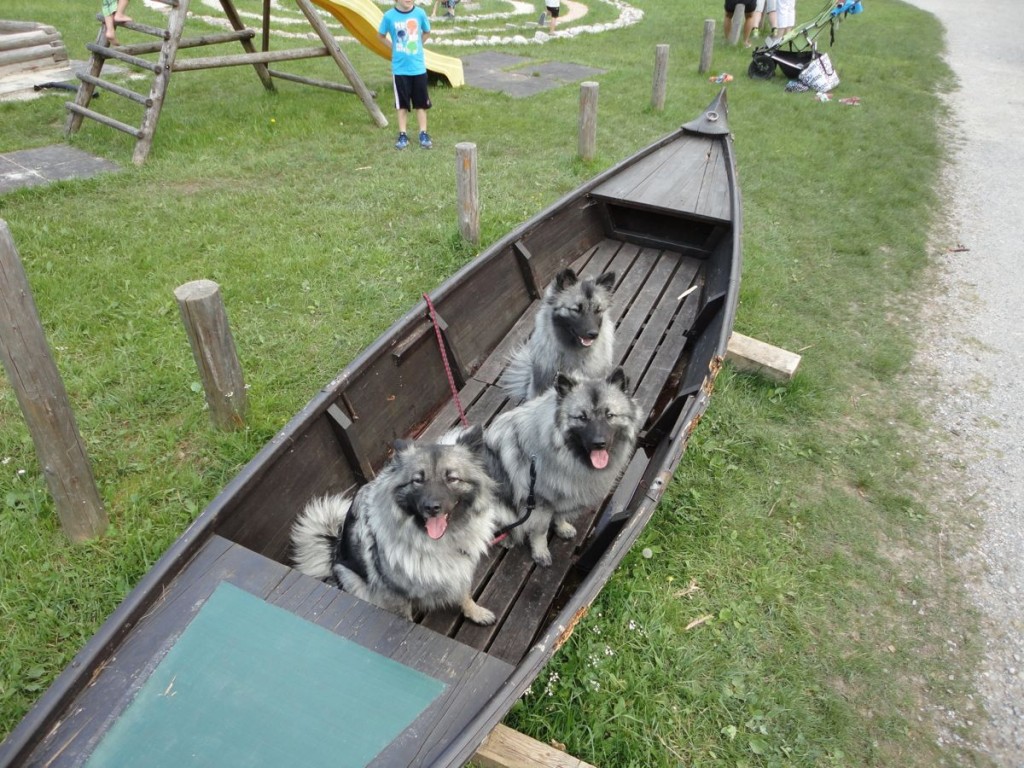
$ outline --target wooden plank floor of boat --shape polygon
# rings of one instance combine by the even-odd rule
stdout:
[[[595,276],[611,270],[618,276],[611,311],[616,321],[616,348],[643,412],[650,413],[676,366],[698,307],[699,289],[681,301],[676,299],[694,285],[699,288],[704,278],[700,260],[681,256],[678,252],[645,247],[606,238],[573,265],[583,276]],[[554,606],[560,590],[590,543],[591,527],[601,510],[592,510],[576,521],[577,536],[570,540],[551,538],[552,566],[535,566],[526,546],[508,550],[496,545],[479,568],[474,592],[476,600],[499,616],[495,624],[484,628],[466,621],[456,610],[436,611],[422,618],[422,625],[514,665],[524,657]],[[497,384],[508,352],[528,337],[533,325],[533,312],[527,314],[460,392],[468,423],[486,424],[503,411],[515,405]],[[640,449],[606,506],[622,508],[629,503],[649,459]],[[448,405],[420,435],[425,439],[435,439],[461,422],[455,404]]]

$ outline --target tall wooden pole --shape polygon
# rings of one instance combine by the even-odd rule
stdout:
[[[477,148],[474,143],[463,142],[456,144],[456,170],[458,223],[461,234],[468,241],[475,244],[479,243],[480,235],[479,196],[477,172]]]
[[[238,359],[218,284],[209,280],[196,280],[178,287],[174,291],[196,364],[200,373],[211,418],[216,427],[226,430],[238,429],[244,426],[247,413],[247,398],[241,365]]]
[[[705,19],[702,43],[702,51],[698,69],[698,72],[702,74],[708,72],[711,66],[714,45],[715,25],[714,19]]]
[[[652,94],[651,105],[655,110],[660,111],[664,109],[666,97],[668,65],[669,49],[669,45],[665,44],[657,44],[655,54],[655,63],[652,87]]]
[[[597,109],[599,85],[597,82],[581,82],[579,105],[579,126],[578,149],[579,157],[586,161],[592,160],[596,154]]]
[[[107,529],[108,519],[97,490],[88,457],[56,365],[50,352],[23,266],[6,222],[0,219],[0,355],[28,426],[63,529],[70,540],[77,543],[99,536]]]

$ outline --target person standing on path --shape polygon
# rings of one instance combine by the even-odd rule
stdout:
[[[414,0],[396,0],[395,6],[384,14],[378,29],[379,38],[391,44],[393,83],[399,132],[395,148],[403,151],[409,144],[407,129],[409,112],[415,109],[419,130],[419,143],[422,149],[431,149],[432,142],[427,130],[427,112],[431,107],[429,96],[427,71],[423,46],[430,34],[430,22],[425,11],[414,4]]]

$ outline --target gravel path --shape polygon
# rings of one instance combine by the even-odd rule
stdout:
[[[975,514],[983,520],[976,541],[957,559],[969,594],[982,615],[985,654],[976,684],[989,718],[978,747],[1000,766],[1024,768],[1024,439],[1024,232],[1021,224],[1024,213],[1024,101],[1020,87],[1024,73],[1024,43],[1017,23],[1022,7],[1008,0],[909,0],[912,4],[935,15],[946,28],[947,60],[959,80],[959,88],[947,97],[952,119],[949,147],[952,162],[946,178],[949,231],[936,244],[943,247],[939,294],[925,311],[928,328],[917,364],[931,373],[935,397],[926,395],[934,411],[936,435],[945,452],[941,459],[951,471],[936,477],[939,483],[956,474],[963,480],[953,492],[953,515]]]

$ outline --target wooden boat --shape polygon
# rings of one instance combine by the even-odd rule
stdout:
[[[566,640],[650,518],[709,399],[731,333],[740,275],[741,208],[723,90],[696,119],[592,180],[502,238],[429,295],[438,321],[433,324],[426,300],[411,310],[318,393],[224,489],[146,575],[0,747],[0,765],[176,765],[197,761],[209,765],[297,765],[456,766],[464,764]],[[552,541],[553,566],[536,568],[526,548],[494,547],[477,572],[476,599],[500,616],[491,628],[469,624],[455,612],[433,612],[412,622],[365,603],[289,567],[289,531],[294,518],[312,496],[358,487],[385,462],[396,437],[433,438],[460,421],[439,348],[442,344],[469,422],[483,424],[511,404],[497,383],[509,350],[526,338],[544,286],[566,265],[588,275],[612,269],[620,276],[614,295],[617,350],[647,418],[635,455],[609,498],[577,524],[577,539]]]

